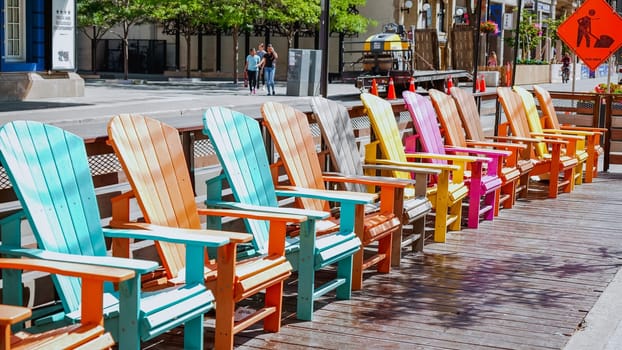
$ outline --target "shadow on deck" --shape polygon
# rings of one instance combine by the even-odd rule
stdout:
[[[335,300],[331,294],[317,302],[313,323],[295,320],[295,278],[287,282],[283,327],[280,333],[264,333],[258,325],[236,336],[236,349],[362,349],[371,347],[393,349],[562,349],[574,331],[582,325],[583,319],[622,264],[622,242],[618,216],[622,211],[622,173],[599,174],[592,184],[580,185],[572,194],[562,194],[556,199],[543,199],[535,185],[528,199],[520,200],[514,209],[503,210],[493,222],[483,222],[478,230],[468,229],[450,233],[446,243],[428,243],[423,254],[403,253],[402,266],[388,274],[366,273],[363,291],[354,292],[351,300]],[[183,328],[143,345],[155,349],[178,349],[183,347]],[[208,325],[205,342],[207,348],[213,345],[213,331]]]

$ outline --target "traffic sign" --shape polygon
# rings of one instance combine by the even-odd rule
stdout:
[[[599,65],[605,61],[622,46],[622,17],[619,16],[612,7],[603,0],[586,0],[579,8],[558,27],[558,35],[576,54],[591,70],[595,70]]]

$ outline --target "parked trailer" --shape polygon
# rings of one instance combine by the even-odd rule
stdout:
[[[472,80],[471,74],[464,70],[414,70],[413,58],[416,53],[412,49],[413,45],[404,31],[404,27],[400,25],[390,24],[384,26],[383,33],[375,34],[360,42],[353,41],[348,43],[348,49],[343,48],[344,58],[349,57],[350,61],[344,61],[341,77],[344,82],[352,81],[362,91],[369,91],[375,79],[379,94],[385,94],[388,88],[389,82],[392,77],[397,94],[409,88],[411,77],[416,85],[425,88],[432,88],[443,89],[448,79]]]

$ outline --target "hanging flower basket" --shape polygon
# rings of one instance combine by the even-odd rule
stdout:
[[[496,22],[488,20],[489,21],[481,22],[480,25],[480,32],[483,33],[487,34],[491,33],[494,34],[498,34],[499,32],[498,24]]]

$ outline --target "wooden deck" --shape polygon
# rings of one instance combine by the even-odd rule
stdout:
[[[477,230],[467,229],[449,234],[446,244],[428,243],[423,254],[406,253],[401,267],[386,275],[369,273],[365,276],[364,289],[353,294],[352,301],[335,300],[329,295],[317,303],[314,322],[302,322],[295,319],[294,279],[288,286],[283,328],[280,333],[268,334],[255,327],[236,337],[236,349],[363,349],[368,348],[403,349],[559,349],[563,347],[622,264],[622,243],[619,216],[622,212],[622,173],[606,173],[599,176],[594,183],[581,185],[572,194],[562,194],[556,199],[544,199],[535,185],[528,199],[519,201],[514,209],[503,210],[493,222],[483,222]],[[155,349],[180,349],[183,343],[181,328],[144,346]],[[213,331],[208,328],[205,341],[206,349],[212,346]]]

